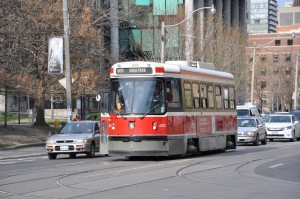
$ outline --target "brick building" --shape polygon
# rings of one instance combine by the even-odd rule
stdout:
[[[247,91],[248,95],[246,99],[250,99],[252,94],[253,96],[253,103],[259,107],[263,112],[286,111],[292,109],[294,104],[293,98],[293,94],[295,90],[295,81],[296,73],[297,55],[300,51],[300,32],[294,33],[292,32],[265,34],[249,35],[248,40],[248,46],[246,50],[247,62],[246,64],[247,68]],[[252,79],[253,65],[254,67],[254,81]],[[251,82],[253,81],[253,95],[251,90]],[[298,82],[297,88],[299,88],[299,80]],[[298,60],[299,62],[299,55]]]

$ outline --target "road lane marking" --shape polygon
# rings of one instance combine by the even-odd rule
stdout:
[[[269,167],[269,168],[273,168],[284,165],[283,163],[275,165]]]

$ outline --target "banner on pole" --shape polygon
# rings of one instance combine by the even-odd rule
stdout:
[[[49,39],[48,56],[48,74],[53,75],[58,74],[62,74],[63,72],[63,37],[54,37]]]

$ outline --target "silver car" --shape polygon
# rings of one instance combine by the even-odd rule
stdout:
[[[46,148],[48,155],[48,159],[56,159],[58,154],[69,154],[69,158],[75,158],[76,154],[83,153],[87,155],[87,157],[94,157],[96,151],[99,151],[99,146],[100,138],[99,127],[100,125],[98,121],[77,121],[73,122],[68,122],[58,133],[51,136],[47,139],[46,144]]]
[[[240,117],[237,119],[238,125],[238,143],[252,143],[257,146],[261,142],[262,145],[266,145],[267,143],[267,134],[265,125],[261,118],[255,117]]]

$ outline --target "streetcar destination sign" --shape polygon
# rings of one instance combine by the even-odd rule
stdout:
[[[124,74],[152,74],[152,68],[148,67],[149,68],[117,68],[116,70],[116,74],[121,74],[119,75]]]

